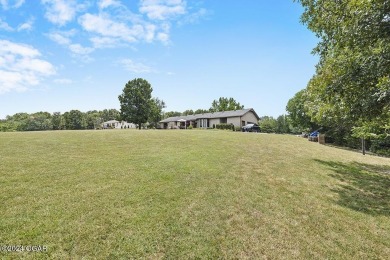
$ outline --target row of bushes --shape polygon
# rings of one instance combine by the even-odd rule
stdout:
[[[220,123],[222,124],[213,124],[213,129],[227,130],[237,131],[241,131],[241,128],[237,126],[235,126],[232,124]]]

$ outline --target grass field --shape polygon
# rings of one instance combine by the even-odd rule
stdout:
[[[120,258],[144,258],[151,259],[172,258],[309,259],[388,259],[390,252],[390,159],[370,156],[320,145],[294,136],[241,133],[207,130],[169,130],[163,131],[107,130],[103,131],[76,131],[0,133],[0,245],[39,245],[48,248],[43,252],[4,252],[0,252],[0,258]]]

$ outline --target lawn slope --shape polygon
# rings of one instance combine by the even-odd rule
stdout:
[[[20,258],[130,258],[229,258],[300,259],[304,258],[385,259],[390,253],[390,159],[368,156],[320,145],[292,136],[193,130],[163,131],[107,130],[101,131],[69,131],[14,133],[0,133],[0,245],[47,245],[47,252],[0,252],[0,257]]]

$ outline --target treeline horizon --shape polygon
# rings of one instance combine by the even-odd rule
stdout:
[[[0,131],[4,132],[21,131],[34,131],[57,130],[72,130],[95,129],[99,127],[105,122],[111,120],[116,120],[120,119],[120,112],[116,109],[91,110],[86,112],[82,112],[76,109],[71,110],[63,113],[59,112],[55,112],[51,113],[43,111],[32,113],[21,112],[13,115],[7,115],[5,119],[0,119]]]

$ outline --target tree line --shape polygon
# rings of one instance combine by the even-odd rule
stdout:
[[[9,131],[32,131],[55,130],[70,130],[93,129],[100,128],[102,123],[106,121],[119,119],[120,112],[115,109],[105,109],[100,111],[94,110],[86,112],[82,112],[78,110],[73,110],[63,113],[57,112],[51,113],[47,112],[25,113],[17,113],[11,116],[7,116],[5,120],[0,120],[0,131],[6,132]]]
[[[316,66],[315,74],[308,83],[306,87],[291,98],[287,105],[287,109],[294,125],[302,129],[320,129],[335,143],[357,148],[363,144],[363,151],[366,146],[372,150],[390,155],[390,11],[390,2],[381,0],[363,1],[348,0],[344,1],[336,1],[298,0],[305,10],[300,19],[319,39],[318,45],[314,48],[313,53],[319,56],[319,62]]]

